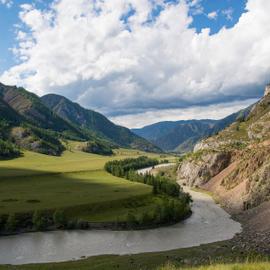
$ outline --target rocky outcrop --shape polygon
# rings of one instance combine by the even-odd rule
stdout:
[[[57,156],[61,155],[61,154],[65,149],[64,147],[58,139],[53,137],[53,135],[46,134],[46,136],[45,137],[36,130],[32,128],[16,127],[11,129],[10,137],[14,143],[20,147],[21,148],[40,153],[50,155]]]
[[[267,85],[266,85],[265,89],[264,96],[266,96],[270,94],[270,84],[269,84]]]
[[[187,185],[192,187],[199,186],[203,185],[229,165],[231,156],[230,157],[230,153],[216,152],[204,152],[195,158],[191,157],[183,161],[180,165],[178,169],[178,180]]]
[[[178,168],[178,179],[190,186],[197,186],[212,192],[218,201],[234,212],[245,211],[258,206],[270,200],[270,84],[265,88],[265,95],[260,101],[255,104],[247,117],[239,119],[229,127],[215,135],[200,142],[195,146],[193,154],[183,159]]]
[[[201,141],[196,144],[194,148],[194,152],[206,150],[210,150],[214,151],[222,147],[226,147],[226,146],[231,144],[235,142],[231,140],[222,141],[216,140],[213,138],[209,138],[209,139]]]

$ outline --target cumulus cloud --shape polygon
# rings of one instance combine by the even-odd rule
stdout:
[[[207,16],[209,19],[217,19],[218,14],[217,11],[213,11],[213,12],[208,13]]]
[[[226,18],[227,20],[232,21],[233,19],[233,15],[234,11],[233,8],[230,7],[230,8],[223,10],[222,13]]]
[[[0,4],[2,4],[8,7],[9,8],[13,5],[13,1],[11,0],[0,0]]]
[[[180,1],[176,3],[165,2],[161,0],[75,0],[57,0],[48,8],[41,10],[29,5],[22,5],[20,15],[23,27],[17,30],[18,45],[13,51],[20,63],[2,74],[0,80],[8,84],[19,84],[40,95],[51,92],[59,93],[79,102],[84,106],[98,110],[112,117],[131,114],[136,115],[149,111],[185,108],[196,105],[208,105],[256,97],[262,93],[262,85],[269,80],[270,64],[269,46],[270,42],[270,18],[268,12],[270,8],[270,1],[260,0],[248,0],[246,8],[247,12],[243,14],[236,25],[229,29],[224,28],[214,35],[210,35],[210,29],[203,29],[200,34],[191,28],[192,18],[189,14],[191,9],[199,5],[201,1]],[[153,16],[154,10],[160,9],[158,15]]]

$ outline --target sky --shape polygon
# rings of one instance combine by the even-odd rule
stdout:
[[[132,128],[167,120],[198,119],[207,118],[220,119],[253,103],[263,95],[264,85],[270,81],[270,19],[269,15],[270,1],[260,0],[82,0],[0,0],[0,81],[5,84],[22,86],[40,96],[50,93],[56,93],[65,96],[87,108],[96,110],[104,114],[116,123]]]

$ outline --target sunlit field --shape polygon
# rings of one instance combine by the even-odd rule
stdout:
[[[48,156],[31,152],[25,152],[23,157],[16,159],[0,162],[0,187],[1,191],[0,210],[0,214],[21,213],[25,213],[32,212],[36,210],[47,210],[64,209],[69,217],[80,218],[90,221],[113,221],[117,218],[124,219],[128,209],[132,209],[135,211],[148,208],[155,204],[159,198],[154,198],[151,187],[143,184],[135,183],[116,177],[104,171],[104,164],[109,160],[146,155],[146,153],[138,151],[122,149],[117,149],[114,156],[109,157],[80,152],[75,150],[72,144],[72,148],[64,153],[61,157],[56,157]],[[155,154],[147,154],[149,156],[159,158],[161,157]]]

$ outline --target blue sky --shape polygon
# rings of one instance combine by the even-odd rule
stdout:
[[[194,16],[194,23],[192,24],[199,32],[203,28],[210,28],[212,34],[217,32],[223,27],[229,28],[234,26],[237,22],[242,14],[245,10],[246,0],[202,0],[201,4],[203,8],[203,13]],[[206,16],[213,12],[217,12],[217,19],[210,19]]]
[[[163,120],[176,120],[196,118],[221,118],[252,103],[263,94],[264,85],[270,81],[270,61],[269,46],[270,18],[268,12],[270,8],[270,1],[260,0],[93,0],[58,0],[53,2],[42,0],[0,0],[0,81],[7,84],[23,86],[27,89],[39,95],[50,93],[59,93],[87,107],[101,112],[117,123],[130,127],[137,127]],[[17,55],[13,55],[11,48],[16,48]]]

